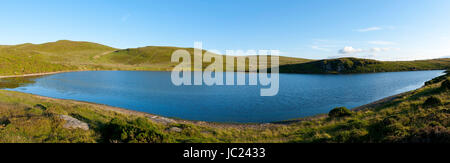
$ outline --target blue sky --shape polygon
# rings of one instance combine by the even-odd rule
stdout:
[[[227,50],[276,49],[282,51],[281,55],[316,59],[349,56],[387,60],[407,60],[433,58],[450,56],[450,1],[446,0],[140,0],[1,0],[0,5],[0,44],[6,45],[26,43],[44,43],[63,39],[95,42],[118,48],[132,48],[152,45],[157,46],[169,46],[192,47],[195,41],[202,41],[205,49],[223,51]]]

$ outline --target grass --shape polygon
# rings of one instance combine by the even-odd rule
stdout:
[[[407,61],[380,61],[367,59],[351,58],[341,58],[337,59],[333,59],[314,61],[297,64],[281,65],[280,68],[280,72],[287,73],[361,73],[384,72],[405,71],[428,70],[437,70],[448,69],[450,65],[450,59],[437,59],[429,60]]]
[[[194,54],[194,48],[163,47],[151,46],[138,48],[124,49],[118,49],[95,43],[75,41],[61,40],[61,41],[39,44],[28,44],[0,46],[0,76],[16,75],[62,71],[95,70],[137,70],[160,71],[171,71],[178,63],[171,63],[171,54],[178,49],[187,50],[192,57]],[[415,61],[391,62],[385,62],[372,60],[353,58],[344,58],[328,60],[313,60],[280,56],[279,60],[280,66],[280,72],[285,73],[355,73],[378,72],[396,71],[427,70],[446,69],[450,67],[450,59],[442,59]],[[214,54],[213,55],[224,59],[223,68],[228,72],[227,67],[239,67],[235,64],[227,63],[224,55]],[[249,71],[249,67],[258,67],[254,64],[250,64],[246,59],[246,64],[245,71]],[[206,68],[210,63],[204,61],[202,69]],[[271,61],[269,58],[267,62],[270,66]],[[238,56],[235,58],[244,58]]]
[[[30,43],[18,45],[0,46],[0,75],[4,76],[61,71],[92,70],[138,70],[161,71],[171,71],[178,63],[171,63],[171,54],[178,49],[187,50],[193,57],[194,49],[192,48],[164,47],[151,46],[139,48],[125,49],[121,50],[99,44],[88,42],[63,40],[59,41],[42,44],[30,44]],[[280,57],[280,64],[290,64],[306,62],[311,60],[285,57]],[[205,62],[203,68],[207,67],[210,63]],[[225,60],[225,56],[214,54],[213,55],[223,57]]]
[[[369,106],[358,111],[352,111],[351,115],[343,117],[330,117],[326,115],[304,118],[283,123],[259,124],[233,124],[198,122],[178,120],[168,123],[157,121],[151,115],[102,105],[73,101],[48,98],[16,92],[0,90],[0,142],[28,143],[33,142],[41,143],[64,142],[76,143],[80,142],[95,143],[190,143],[198,142],[203,143],[219,142],[232,143],[238,142],[243,143],[259,142],[282,143],[288,142],[301,143],[393,143],[415,142],[436,143],[450,143],[450,90],[441,88],[441,83],[450,78],[447,76],[436,78],[434,82],[414,91],[403,94],[399,97],[380,104]],[[68,115],[89,124],[91,130],[71,129],[63,128],[64,121],[58,118],[58,115]],[[431,97],[437,98],[442,102],[435,105],[430,106],[423,104]]]

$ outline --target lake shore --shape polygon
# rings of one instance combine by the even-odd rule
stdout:
[[[0,142],[17,143],[41,143],[45,142],[84,143],[125,143],[129,142],[154,143],[296,143],[321,143],[390,142],[414,142],[414,140],[430,140],[415,138],[422,129],[431,130],[438,129],[443,132],[447,132],[450,102],[450,91],[443,91],[440,84],[448,78],[444,76],[435,79],[424,87],[405,93],[389,97],[355,108],[352,116],[340,118],[330,118],[325,114],[307,117],[281,123],[221,123],[183,120],[175,118],[171,118],[99,104],[70,100],[59,99],[6,90],[0,90]],[[76,119],[88,125],[90,130],[64,128],[66,122],[59,117],[66,117]],[[423,108],[423,103],[431,97],[437,97],[443,101],[441,105]],[[133,137],[135,131],[145,134],[143,139]],[[387,128],[396,132],[379,132],[371,129],[381,129]],[[410,123],[411,120],[421,119],[420,123]],[[121,130],[107,130],[112,127]],[[391,125],[383,122],[396,122]],[[426,127],[433,123],[434,128]],[[404,133],[401,135],[392,135],[400,132]],[[441,139],[434,139],[430,141],[438,141]],[[155,140],[156,136],[162,136]]]
[[[55,98],[26,93],[14,91],[10,91],[27,95],[40,99],[47,100],[54,102],[70,103],[77,104],[88,105],[100,108],[106,111],[112,111],[117,112],[123,114],[137,116],[144,116],[157,123],[169,124],[170,123],[189,123],[201,125],[216,126],[251,126],[258,127],[268,125],[284,125],[317,119],[324,118],[328,117],[327,113],[324,113],[300,118],[291,120],[278,121],[265,123],[250,123],[228,122],[210,122],[204,121],[186,120],[178,118],[174,118],[162,116],[150,113],[137,111],[124,108],[116,107],[104,104],[83,101],[64,99]],[[412,93],[416,90],[413,90],[384,98],[364,105],[350,109],[357,112],[375,108]],[[63,73],[62,71],[58,73]]]
[[[14,91],[4,90],[0,90],[1,91],[13,92],[16,93],[47,101],[57,103],[65,103],[79,105],[88,105],[88,106],[101,109],[105,111],[111,111],[131,116],[145,117],[151,120],[156,123],[164,124],[165,125],[173,123],[183,123],[199,125],[213,127],[250,127],[255,128],[253,127],[275,126],[281,125],[283,124],[269,123],[241,123],[235,122],[237,123],[231,122],[208,122],[204,121],[186,120],[178,118],[172,118],[144,112],[137,111],[124,108],[117,107],[111,106],[105,104],[101,104],[90,102],[74,100],[54,98],[32,94]]]
[[[39,76],[50,75],[62,73],[71,72],[80,72],[84,70],[78,70],[76,71],[61,71],[53,72],[37,73],[30,74],[16,75],[12,75],[0,76],[0,79],[5,78],[9,78],[24,77],[30,77]],[[89,71],[91,70],[87,70],[85,71]]]
[[[247,123],[248,122],[210,122],[202,121],[184,120],[181,118],[176,118],[178,117],[171,118],[149,113],[136,111],[129,109],[117,107],[91,102],[72,100],[54,98],[43,96],[36,95],[32,94],[28,94],[38,97],[42,99],[48,99],[69,101],[81,103],[101,106],[106,110],[110,110],[115,111],[126,114],[144,116],[148,117],[152,120],[156,122],[160,122],[167,123],[176,121],[185,123],[187,122],[191,123],[204,124],[208,123],[211,124],[216,124],[227,125],[225,124],[233,125],[264,124],[288,124],[320,118],[326,118],[328,113],[319,113],[316,115],[299,118],[298,119],[286,120],[260,123],[256,122],[255,123],[251,122]],[[399,98],[408,94],[413,91],[410,91],[383,98],[379,100],[350,109],[354,111],[359,111],[363,110],[372,109]],[[26,77],[37,76],[51,75],[55,74],[73,72],[96,71],[128,71],[126,70],[76,70],[74,71],[63,71],[44,73],[40,73],[20,75],[4,76],[0,76],[0,79],[3,78]],[[130,71],[137,71],[135,70],[127,70]]]
[[[27,77],[50,75],[62,73],[74,72],[95,71],[143,71],[160,72],[164,72],[173,71],[169,69],[164,70],[158,69],[131,69],[125,68],[123,69],[92,69],[78,70],[74,70],[58,71],[52,72],[34,73],[30,74],[12,75],[0,75],[0,79],[6,78]],[[392,71],[372,72],[363,72],[343,73],[302,73],[282,72],[278,72],[281,74],[323,74],[338,75],[359,74],[369,74],[378,73],[399,72],[420,71],[435,71],[440,70],[445,71],[445,69],[426,69],[422,70],[418,69],[420,70],[412,70]],[[255,72],[251,72],[245,71],[245,73],[257,73]],[[223,71],[226,72],[232,72],[230,71]],[[194,72],[196,71],[192,71],[190,72]]]

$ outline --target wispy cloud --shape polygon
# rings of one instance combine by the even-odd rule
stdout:
[[[312,49],[325,52],[330,52],[334,51],[339,48],[346,44],[349,44],[349,42],[347,41],[334,40],[324,39],[313,39],[313,42],[311,46],[309,47]]]
[[[361,58],[372,59],[376,59],[377,56],[373,54],[361,55],[347,54],[348,55],[343,55],[329,56],[328,59],[333,59],[347,57],[356,57]]]
[[[368,27],[370,28],[358,29],[355,31],[361,32],[365,32],[374,31],[383,30],[383,28],[381,27]]]
[[[332,50],[329,49],[324,47],[318,46],[311,46],[311,48],[317,50],[324,51],[328,52]]]
[[[393,50],[393,48],[372,48],[367,51],[373,53],[379,52],[383,52]]]
[[[349,54],[366,53],[373,53],[384,52],[392,50],[396,50],[398,48],[380,48],[376,47],[367,49],[354,48],[350,46],[347,46],[337,52],[340,54]]]
[[[395,42],[385,41],[370,41],[367,43],[375,45],[390,45],[397,44]]]

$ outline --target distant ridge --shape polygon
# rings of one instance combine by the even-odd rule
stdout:
[[[364,73],[383,72],[406,71],[431,70],[448,69],[450,65],[450,59],[446,58],[446,59],[417,60],[415,61],[379,61],[370,59],[350,58],[339,58],[337,59],[329,59],[314,61],[303,63],[298,64],[282,65],[280,67],[280,72],[287,73]]]
[[[150,46],[138,48],[118,49],[100,44],[96,43],[81,41],[60,40],[60,41],[38,44],[33,44],[29,43],[17,45],[0,45],[0,76],[18,75],[27,74],[66,71],[91,70],[137,70],[160,71],[171,71],[177,63],[171,63],[171,54],[178,49],[185,49],[193,55],[194,48],[184,48],[164,46]],[[450,58],[415,61],[404,61],[392,62],[353,58],[346,58],[319,60],[314,60],[280,56],[279,60],[280,64],[280,72],[285,73],[358,73],[399,71],[447,69],[450,67]],[[204,68],[210,63],[204,63]]]

